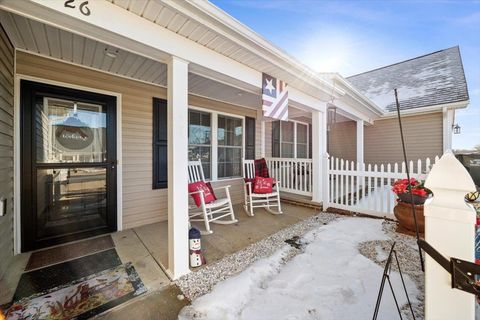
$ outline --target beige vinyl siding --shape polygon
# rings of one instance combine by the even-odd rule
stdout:
[[[6,215],[0,218],[0,233],[1,237],[0,246],[0,280],[9,265],[13,256],[13,119],[14,109],[13,105],[14,93],[14,49],[9,40],[2,27],[0,25],[0,197],[7,198],[7,206]]]
[[[328,133],[328,153],[333,157],[351,161],[356,161],[356,121],[346,121],[344,122],[339,122],[331,125],[331,129]]]
[[[152,190],[152,97],[166,98],[166,88],[151,85],[107,74],[22,52],[17,52],[17,73],[87,87],[114,92],[122,94],[122,126],[123,170],[123,228],[129,228],[161,221],[167,220],[167,189]],[[190,105],[237,115],[256,117],[256,110],[244,108],[196,96],[188,96]],[[211,183],[214,187],[229,184],[233,202],[238,203],[243,201],[242,179],[230,179]]]
[[[404,131],[407,153],[409,160],[415,161],[419,159],[433,158],[438,155],[441,156],[443,152],[443,123],[441,111],[436,113],[408,116],[402,117],[402,122]],[[374,121],[374,125],[364,127],[364,155],[365,163],[376,164],[385,164],[399,162],[403,162],[403,156],[400,137],[398,120],[395,118]],[[331,138],[330,155],[348,160],[356,161],[356,124],[354,121],[335,123]]]
[[[443,154],[443,122],[442,111],[434,113],[410,116],[406,116],[402,118],[402,122],[405,139],[406,149],[409,160],[432,158]],[[402,162],[403,158],[398,121],[396,118],[375,121],[374,125],[365,127],[364,137],[365,139],[365,153],[364,155],[366,163],[379,164]]]

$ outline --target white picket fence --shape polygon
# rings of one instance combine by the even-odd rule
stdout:
[[[312,159],[301,159],[279,158],[266,158],[267,164],[269,170],[270,176],[281,182],[281,191],[283,191],[301,195],[312,196]]]
[[[367,165],[332,157],[328,160],[328,200],[324,205],[325,208],[330,207],[379,216],[389,216],[393,214],[393,209],[396,200],[395,195],[390,189],[396,179],[406,179],[406,165],[403,161],[400,165],[398,163],[383,165]],[[438,155],[432,162],[429,157],[423,161],[419,159],[416,163],[410,160],[409,165],[410,177],[420,180],[425,180],[433,164],[439,160]]]

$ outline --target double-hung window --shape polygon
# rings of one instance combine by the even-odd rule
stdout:
[[[309,140],[308,124],[304,124],[297,122],[296,125],[296,158],[308,158],[309,156],[308,150],[309,144],[308,138]]]
[[[242,175],[241,167],[243,148],[243,119],[226,116],[222,115],[218,115],[218,129],[217,133],[218,145],[218,178],[234,177]]]
[[[296,121],[279,121],[274,124],[274,129],[272,132],[273,137],[272,156],[284,158],[309,158],[309,124]]]
[[[212,140],[211,114],[206,112],[194,110],[189,110],[189,116],[188,139],[189,143],[188,148],[188,156],[190,161],[201,160],[206,180],[207,179],[211,179]]]
[[[284,158],[294,158],[295,156],[294,154],[295,144],[294,123],[290,121],[281,121],[281,132],[280,136],[281,146],[280,148],[281,152],[281,157]]]
[[[244,118],[227,115],[215,111],[205,110],[200,108],[192,107],[189,111],[189,122],[188,133],[189,137],[188,154],[189,160],[201,160],[206,180],[213,180],[234,177],[242,177],[242,172],[241,168],[244,149]]]

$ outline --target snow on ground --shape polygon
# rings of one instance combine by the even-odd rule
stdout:
[[[259,260],[239,274],[216,285],[211,292],[195,300],[181,311],[178,319],[287,319],[291,320],[298,319],[372,319],[383,268],[359,253],[358,247],[360,243],[375,240],[389,240],[382,230],[382,220],[363,218],[343,218],[314,230],[302,237],[305,244],[304,251],[289,261],[284,260],[288,247],[281,248],[270,257]],[[379,319],[395,319],[399,318],[391,293],[386,286],[380,310]],[[406,301],[398,273],[392,272],[391,279],[400,304],[404,305]],[[408,276],[404,275],[411,300],[415,303],[418,290],[414,283]]]
[[[386,185],[380,188],[376,188],[365,196],[359,199],[359,201],[354,205],[359,208],[363,208],[367,209],[371,208],[373,203],[377,203],[380,207],[381,199],[386,202],[383,203],[383,207],[381,211],[387,212],[387,208],[389,208],[389,212],[387,213],[393,214],[393,209],[396,204],[396,197],[392,190],[390,185]],[[390,203],[389,207],[387,207],[388,205],[386,201],[389,201]]]

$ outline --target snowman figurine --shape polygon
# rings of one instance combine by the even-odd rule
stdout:
[[[201,250],[201,234],[199,230],[195,228],[191,228],[189,232],[189,242],[190,266],[193,267],[198,267],[206,263],[206,261],[203,254]]]

